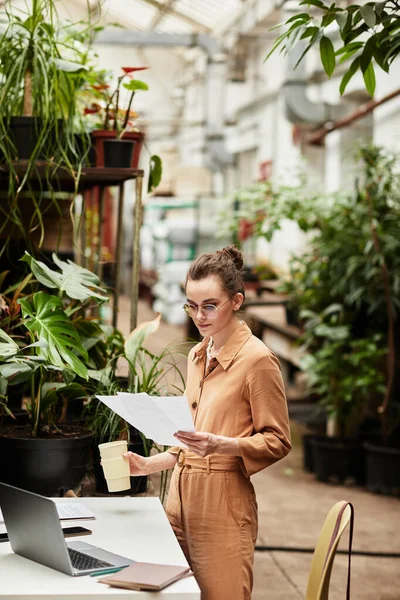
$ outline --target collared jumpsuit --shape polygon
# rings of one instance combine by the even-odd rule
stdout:
[[[244,322],[240,323],[217,357],[210,364],[206,372],[206,350],[208,337],[190,351],[188,359],[188,371],[186,392],[197,431],[238,438],[240,456],[213,455],[203,458],[187,450],[171,448],[170,452],[177,454],[177,462],[172,475],[166,510],[171,525],[199,584],[202,600],[250,600],[253,581],[252,569],[258,522],[256,498],[250,476],[281,459],[291,450],[287,405],[279,363],[275,356],[250,330]]]

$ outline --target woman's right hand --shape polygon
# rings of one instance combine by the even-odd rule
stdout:
[[[124,458],[128,459],[130,468],[130,476],[139,476],[148,475],[148,458],[142,456],[129,451],[123,454]]]

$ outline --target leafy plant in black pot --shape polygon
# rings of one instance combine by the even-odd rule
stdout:
[[[301,313],[305,325],[304,342],[308,352],[301,361],[301,367],[307,377],[309,392],[315,394],[334,425],[333,437],[315,437],[312,442],[314,449],[313,456],[314,470],[319,480],[328,481],[331,475],[342,482],[351,476],[357,483],[364,484],[364,454],[361,442],[355,438],[358,426],[366,414],[366,408],[372,399],[380,397],[385,391],[384,358],[386,352],[381,335],[377,334],[357,339],[352,336],[350,326],[343,323],[343,306],[335,304],[328,307],[319,315],[305,310]]]
[[[55,495],[61,490],[76,487],[86,471],[86,462],[92,434],[90,430],[80,427],[70,427],[63,422],[65,403],[82,395],[82,381],[88,381],[88,370],[94,365],[93,358],[97,346],[102,347],[104,335],[99,322],[86,315],[91,305],[98,305],[108,300],[101,288],[97,276],[70,261],[66,262],[53,255],[54,262],[59,270],[54,270],[26,253],[23,259],[30,267],[33,277],[30,283],[33,290],[16,301],[22,313],[10,310],[9,315],[2,319],[0,333],[0,384],[3,396],[7,397],[14,385],[26,383],[26,405],[30,418],[30,426],[9,425],[1,427],[0,440],[1,449],[9,458],[0,465],[0,478],[9,483],[47,495]],[[57,295],[50,292],[57,289]]]
[[[182,394],[185,383],[177,362],[177,356],[180,352],[165,348],[156,353],[151,352],[144,347],[147,337],[158,330],[161,316],[157,316],[153,321],[142,323],[124,339],[119,331],[115,329],[106,344],[113,349],[105,368],[89,372],[89,388],[92,392],[91,399],[85,410],[85,422],[94,434],[93,451],[94,471],[96,479],[96,489],[100,492],[107,493],[107,487],[100,464],[100,456],[97,447],[99,443],[121,439],[128,439],[129,449],[133,452],[147,456],[151,450],[158,451],[164,450],[146,438],[96,398],[96,394],[101,395],[114,395],[121,391],[135,393],[145,392],[151,395],[170,395],[174,393]],[[131,477],[131,493],[145,492],[147,488],[147,477]],[[163,502],[166,491],[168,473],[162,473],[160,485],[160,495]],[[122,369],[126,376],[120,375]]]

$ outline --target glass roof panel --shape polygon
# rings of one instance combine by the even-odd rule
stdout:
[[[178,17],[168,14],[161,21],[154,30],[166,33],[175,33],[180,34],[191,33],[196,31],[196,27],[194,25],[192,26]]]
[[[210,31],[239,9],[243,4],[243,0],[116,0],[106,0],[103,6],[103,15],[106,22],[118,22],[129,28],[176,33],[189,33]],[[85,3],[87,0],[74,0],[78,3]]]
[[[213,0],[177,0],[174,4],[174,9],[188,16],[213,29],[221,19],[232,15],[232,13],[242,6],[242,0],[224,0],[220,2]]]
[[[158,12],[158,8],[155,7],[143,0],[106,0],[103,6],[102,11],[106,21],[109,22],[117,21],[121,24],[128,28],[142,29],[145,30]]]

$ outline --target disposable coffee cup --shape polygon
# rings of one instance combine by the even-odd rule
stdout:
[[[127,441],[117,441],[108,443],[100,444],[99,447],[104,475],[107,482],[108,492],[116,492],[130,489],[131,485],[130,478],[130,471],[129,462],[122,456],[127,450]]]

